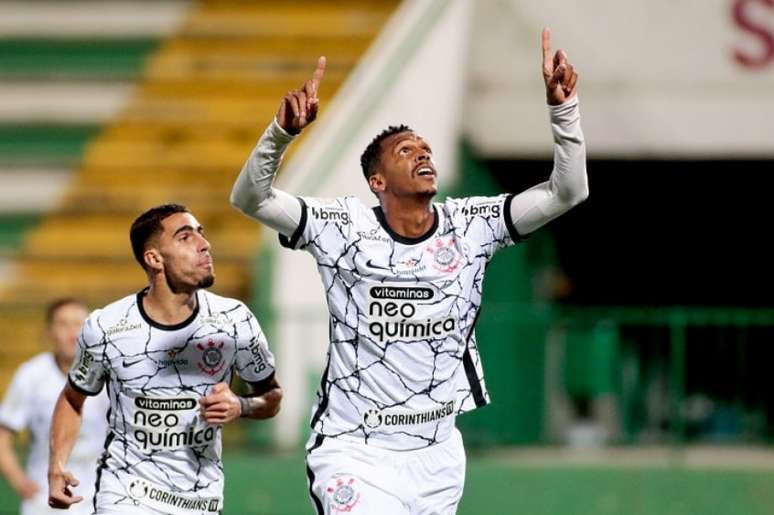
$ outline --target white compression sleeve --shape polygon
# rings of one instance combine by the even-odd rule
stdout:
[[[230,198],[231,205],[249,216],[258,220],[289,238],[297,228],[301,219],[301,205],[297,198],[287,193],[272,187],[275,174],[280,164],[285,150],[294,137],[281,128],[275,118],[265,131],[241,171],[233,186]]]
[[[558,106],[549,106],[551,125],[554,141],[554,167],[549,180],[514,196],[511,202],[510,215],[515,228],[520,235],[525,236],[562,214],[588,197],[588,182],[586,170],[586,155],[584,139],[580,124],[580,115],[577,97]]]

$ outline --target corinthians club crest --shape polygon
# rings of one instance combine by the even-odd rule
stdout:
[[[426,247],[426,251],[433,256],[433,267],[438,271],[444,273],[450,273],[457,269],[462,261],[462,257],[456,247],[456,241],[454,237],[447,238],[437,238]]]
[[[365,412],[363,417],[364,425],[371,429],[375,429],[381,426],[382,422],[382,414],[378,410],[374,409],[370,409]]]
[[[149,491],[149,484],[145,481],[141,479],[137,479],[132,481],[128,484],[126,488],[130,498],[136,501],[142,499],[146,497]]]
[[[224,346],[224,342],[215,342],[210,338],[206,344],[198,343],[196,344],[196,348],[203,352],[197,364],[200,370],[209,376],[213,376],[224,368],[225,362],[222,350]]]
[[[358,503],[360,499],[360,493],[356,491],[354,478],[338,477],[335,482],[329,485],[326,490],[333,500],[333,511],[349,513]]]

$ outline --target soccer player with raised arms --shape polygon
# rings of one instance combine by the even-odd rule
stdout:
[[[239,417],[262,419],[276,415],[282,394],[274,375],[274,359],[255,317],[242,302],[207,292],[215,278],[210,246],[198,221],[183,205],[167,204],[147,210],[133,222],[129,235],[134,255],[148,276],[149,286],[90,314],[79,337],[76,359],[54,410],[50,440],[49,483],[49,505],[61,509],[84,500],[70,489],[80,482],[68,469],[68,459],[80,428],[84,402],[107,386],[110,404],[105,450],[99,462],[93,506],[95,514],[152,514],[185,515],[219,514],[223,508],[223,468],[221,460],[221,426]],[[234,372],[249,385],[251,392],[247,397],[237,397],[229,387]]]
[[[317,513],[388,514],[454,514],[461,497],[465,472],[465,454],[454,417],[489,403],[474,331],[481,300],[485,267],[497,250],[512,245],[585,199],[588,194],[584,144],[577,98],[577,73],[564,52],[551,50],[549,29],[542,33],[543,71],[554,149],[554,167],[547,181],[519,194],[432,201],[437,192],[437,173],[430,144],[407,126],[390,127],[375,137],[361,156],[362,172],[380,204],[372,208],[353,196],[327,200],[294,196],[271,186],[285,148],[318,115],[318,91],[326,64],[322,56],[310,81],[284,96],[276,117],[264,133],[235,182],[230,201],[239,210],[278,231],[283,247],[308,251],[317,261],[330,312],[330,341],[328,357],[311,422],[312,432],[307,448],[307,473],[312,501]]]

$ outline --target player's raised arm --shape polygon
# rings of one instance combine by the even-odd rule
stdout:
[[[323,78],[326,64],[326,57],[320,57],[315,70],[310,78],[299,88],[288,92],[281,101],[276,117],[265,131],[243,167],[233,187],[230,199],[232,205],[247,215],[264,223],[286,236],[290,236],[297,228],[301,219],[301,205],[295,197],[272,187],[273,180],[285,150],[294,137],[315,120],[319,109],[318,91]]]
[[[83,406],[86,396],[78,392],[68,382],[65,386],[56,403],[51,424],[49,466],[48,476],[49,482],[49,506],[56,508],[67,509],[71,505],[82,501],[83,497],[74,495],[69,487],[78,486],[79,482],[66,468],[66,464],[80,431]]]
[[[578,73],[569,61],[566,52],[559,50],[552,54],[550,29],[546,28],[542,33],[542,70],[554,141],[554,166],[549,180],[519,194],[514,197],[510,205],[510,215],[515,228],[521,236],[525,236],[562,214],[588,197],[588,183],[586,169],[586,157],[584,137],[581,129],[577,95]]]

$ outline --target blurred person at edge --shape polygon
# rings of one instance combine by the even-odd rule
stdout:
[[[0,472],[22,499],[20,514],[25,515],[39,515],[59,512],[49,507],[47,491],[48,438],[54,405],[66,381],[66,377],[75,357],[77,336],[88,314],[88,309],[82,301],[74,298],[62,298],[51,303],[46,310],[46,325],[48,338],[52,345],[52,350],[38,355],[22,364],[15,373],[0,410]],[[81,479],[81,483],[75,491],[86,498],[93,496],[96,477],[96,463],[102,452],[107,430],[106,415],[109,401],[104,391],[84,410],[83,429],[76,443],[71,457],[70,466]],[[29,429],[32,441],[26,470],[21,467],[13,445],[13,435],[25,429]],[[73,509],[76,514],[91,514],[91,505],[86,504]]]

